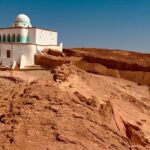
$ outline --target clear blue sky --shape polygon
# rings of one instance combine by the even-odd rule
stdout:
[[[33,26],[45,28],[53,29],[59,32],[59,39],[64,42],[64,47],[98,47],[113,48],[134,50],[146,52],[150,52],[150,0],[0,0],[0,27],[7,27],[11,25],[15,18],[17,14],[23,13],[27,14],[30,18],[32,22]]]

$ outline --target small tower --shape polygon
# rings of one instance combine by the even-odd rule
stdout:
[[[20,42],[23,43],[27,43],[29,40],[28,33],[28,31],[29,33],[28,28],[32,27],[30,20],[28,16],[24,14],[21,14],[17,16],[15,22],[13,24],[14,29],[16,26],[16,28],[19,27],[21,28],[20,33]]]

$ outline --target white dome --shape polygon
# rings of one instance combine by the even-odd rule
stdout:
[[[23,22],[30,23],[30,20],[28,16],[24,14],[21,14],[16,17],[16,22]]]
[[[32,27],[30,20],[28,16],[24,14],[21,14],[17,16],[15,22],[13,23],[13,27]]]

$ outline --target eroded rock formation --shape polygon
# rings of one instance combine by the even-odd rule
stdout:
[[[74,64],[83,69],[89,72],[111,76],[125,79],[137,82],[137,83],[142,84],[150,85],[150,54],[144,54],[133,52],[117,50],[101,49],[75,48],[77,49],[64,49],[64,52],[67,56],[72,57],[77,58],[76,61],[73,61]]]
[[[148,86],[140,86],[136,83],[121,79],[116,79],[116,78],[88,73],[74,66],[68,66],[64,65],[51,72],[49,70],[43,79],[42,74],[32,81],[29,82],[18,78],[4,75],[0,77],[0,149],[9,150],[30,150],[28,149],[37,150],[59,149],[64,150],[105,150],[131,150],[149,150],[150,148],[150,101],[150,92]],[[56,79],[52,78],[55,74],[57,74]],[[57,78],[62,82],[55,82]],[[25,73],[29,75],[29,71]],[[58,75],[62,73],[64,75]]]
[[[124,51],[114,51],[91,49],[65,49],[64,52],[65,56],[54,53],[50,50],[46,50],[43,54],[36,55],[36,63],[42,66],[47,66],[47,69],[42,68],[23,71],[0,71],[0,150],[75,150],[150,150],[150,88],[146,85],[150,85],[150,76],[149,72],[150,62],[150,56],[145,54],[141,54]],[[128,80],[121,79],[123,78],[128,79]]]

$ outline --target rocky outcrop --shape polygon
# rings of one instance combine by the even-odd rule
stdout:
[[[126,134],[128,138],[132,145],[143,146],[145,147],[150,144],[148,140],[148,138],[147,140],[144,136],[144,134],[140,128],[141,127],[136,126],[138,125],[133,125],[133,124],[128,122],[124,122],[124,123],[126,130]]]
[[[43,53],[47,55],[60,56],[64,56],[63,52],[58,51],[51,49],[45,49],[44,48]]]
[[[35,57],[35,64],[38,65],[49,67],[53,67],[60,66],[62,65],[70,62],[70,60],[64,57],[56,56],[46,54],[40,55],[42,54],[36,54]]]
[[[140,84],[145,84],[150,86],[150,54],[145,54],[133,52],[116,50],[100,49],[90,49],[83,48],[79,49],[64,49],[64,53],[68,56],[70,57],[81,58],[76,61],[72,62],[79,67],[89,72],[106,75],[122,78],[129,80],[134,81]]]
[[[119,50],[102,49],[78,48],[80,49],[73,48],[75,49],[64,49],[64,53],[68,56],[83,57],[84,59],[85,60],[90,63],[98,63],[103,65],[109,68],[114,69],[130,71],[141,71],[150,72],[150,54],[145,54],[134,52]]]
[[[104,75],[108,76],[112,76],[117,78],[121,78],[133,81],[139,84],[139,85],[144,84],[150,86],[150,72],[138,71],[128,71],[115,69],[109,68],[103,65],[96,63],[90,63],[86,61],[80,60],[75,62],[75,65],[87,71],[92,73]]]
[[[63,65],[53,69],[52,71],[54,80],[58,82],[65,81],[71,73],[72,72],[71,67],[71,65],[69,64],[63,64]]]
[[[74,49],[76,48],[72,49],[65,49],[64,48],[63,53],[55,51],[50,49],[46,49],[43,51],[43,55],[39,54],[35,55],[35,64],[43,66],[52,67],[60,66],[67,63],[71,63],[70,62],[80,68],[92,73],[99,74],[116,77],[118,78],[122,78],[136,82],[140,85],[143,84],[150,86],[150,54],[145,54],[133,52],[117,50],[101,49],[90,49],[82,48]]]

